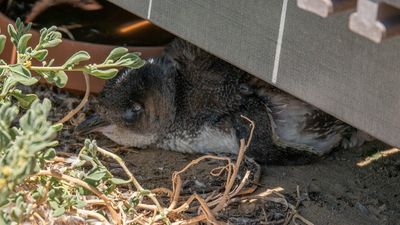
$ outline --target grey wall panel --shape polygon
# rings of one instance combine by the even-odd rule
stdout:
[[[265,73],[272,65],[275,52],[275,41],[278,34],[278,28],[276,24],[279,22],[280,12],[275,9],[280,7],[280,1],[263,1],[253,0],[245,1],[223,0],[197,0],[187,1],[165,0],[153,0],[152,7],[151,20],[162,27],[196,44],[218,56],[223,56],[224,59],[240,67],[245,68],[250,72],[254,74],[262,74],[265,80],[269,76]],[[254,10],[256,8],[261,10]]]
[[[348,30],[347,23],[349,13],[343,13],[324,19],[296,8],[292,3],[288,9],[277,86],[309,102],[355,126],[370,132],[374,135],[393,144],[400,145],[400,122],[399,118],[400,106],[400,95],[399,91],[400,83],[400,38],[390,39],[380,44],[376,44]]]
[[[108,0],[111,2],[141,17],[146,18],[148,13],[149,4],[151,0]]]
[[[377,137],[393,145],[400,146],[400,90],[400,38],[389,39],[381,44],[376,44],[353,33],[348,29],[348,18],[350,13],[340,13],[324,19],[297,8],[295,0],[289,0],[283,36],[279,67],[276,86]],[[177,0],[152,0],[150,21],[243,69],[271,83],[282,5],[281,0]],[[122,0],[112,0],[133,12],[138,11],[139,6]]]

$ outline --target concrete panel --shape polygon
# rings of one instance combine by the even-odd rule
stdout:
[[[349,13],[339,13],[324,19],[300,9],[296,6],[296,1],[288,1],[285,23],[283,32],[280,58],[276,56],[278,32],[280,25],[283,0],[250,0],[246,1],[226,0],[194,0],[190,1],[172,0],[152,0],[150,20],[156,24],[268,82],[272,83],[272,76],[275,64],[276,86],[367,132],[392,145],[400,146],[400,96],[398,90],[400,86],[400,78],[398,66],[400,62],[400,38],[393,38],[378,45],[351,32],[348,28]],[[116,0],[112,2],[125,2],[125,8],[135,13],[137,6],[121,0]]]
[[[278,34],[278,28],[275,24],[279,23],[280,11],[275,9],[280,7],[280,1],[263,1],[253,0],[245,1],[223,0],[194,0],[190,1],[160,0],[153,0],[152,14],[151,19],[154,23],[179,36],[196,44],[218,56],[225,56],[224,59],[240,67],[246,68],[250,73],[262,75],[265,80],[269,75],[265,73],[272,65],[275,52],[275,41]],[[254,8],[261,9],[263,10],[254,10]]]
[[[399,118],[400,106],[400,96],[399,91],[400,79],[398,66],[400,62],[400,38],[390,39],[380,44],[376,44],[350,31],[347,26],[349,13],[344,13],[323,19],[319,17],[298,9],[292,3],[288,10],[278,77],[276,85],[286,91],[305,100],[339,118],[391,144],[400,146],[400,122]]]
[[[138,16],[145,18],[147,17],[148,10],[149,8],[149,2],[150,4],[151,0],[108,0],[111,2],[127,10],[128,10]]]

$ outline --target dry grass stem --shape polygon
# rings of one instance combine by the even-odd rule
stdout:
[[[78,209],[74,209],[76,210],[78,214],[82,215],[82,217],[88,217],[93,218],[99,221],[103,224],[106,225],[110,225],[110,224],[104,216],[91,210]]]
[[[110,213],[115,224],[121,224],[121,222],[120,218],[117,213],[114,209],[111,204],[111,200],[106,196],[95,188],[91,186],[85,182],[79,179],[63,174],[58,173],[53,171],[43,170],[41,170],[35,175],[40,176],[50,176],[63,180],[70,182],[74,184],[82,187],[90,191],[95,194],[98,198],[102,199],[106,204],[106,206]]]
[[[83,75],[85,79],[86,88],[84,97],[83,98],[77,107],[72,110],[65,116],[60,120],[59,119],[58,123],[64,123],[69,120],[81,110],[85,105],[88,101],[90,93],[90,84],[89,75],[84,72],[83,71]]]

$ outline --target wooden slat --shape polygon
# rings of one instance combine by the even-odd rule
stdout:
[[[379,43],[383,40],[387,38],[395,36],[400,34],[400,7],[390,5],[383,1],[362,0],[358,0],[357,11],[351,15],[350,19],[349,24],[350,29],[355,32],[377,43]]]
[[[335,13],[351,9],[356,7],[356,4],[357,0],[297,0],[297,4],[299,8],[309,11],[323,17],[326,17]]]

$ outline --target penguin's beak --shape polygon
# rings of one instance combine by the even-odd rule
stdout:
[[[101,115],[96,114],[92,115],[87,118],[76,127],[74,132],[78,134],[87,134],[98,130],[99,129],[104,127],[110,125],[108,122],[101,118],[103,117],[99,116]]]

